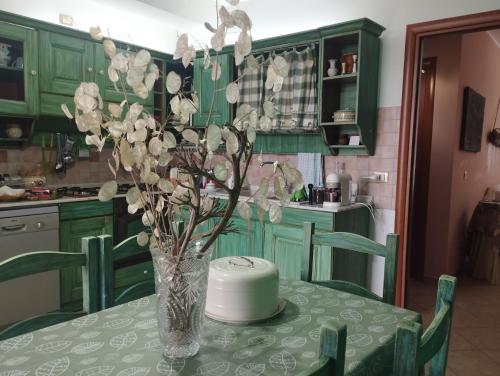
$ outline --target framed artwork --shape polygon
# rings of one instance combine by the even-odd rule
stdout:
[[[485,97],[476,92],[471,87],[465,87],[464,94],[462,116],[462,123],[460,145],[460,149],[465,151],[478,152],[481,150],[485,103]]]

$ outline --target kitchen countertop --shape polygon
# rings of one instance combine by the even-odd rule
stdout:
[[[287,206],[290,208],[306,210],[336,213],[360,208],[367,205],[361,203],[352,203],[348,205],[336,207],[324,207],[316,205],[312,206],[306,203],[292,202]],[[215,191],[208,190],[202,189],[201,192],[215,198],[227,199],[228,195],[222,191],[216,189]],[[247,200],[251,203],[254,201],[253,198],[245,194],[241,194],[238,201],[243,201]],[[279,203],[279,200],[275,199],[268,199],[272,203]]]
[[[48,206],[74,202],[98,200],[97,196],[91,196],[89,197],[64,197],[56,199],[46,200],[36,200],[32,201],[28,200],[24,200],[0,203],[0,210],[5,210],[23,208],[42,206]],[[303,204],[296,202],[291,202],[288,207],[290,208],[314,211],[337,213],[360,208],[365,205],[361,203],[353,203],[348,205],[331,208],[325,208],[321,206],[311,206],[307,204]],[[226,193],[217,190],[212,191],[202,189],[200,193],[210,195],[211,197],[225,199],[229,198]],[[247,200],[249,202],[253,202],[253,198],[248,195],[242,194],[239,198],[240,201]],[[279,203],[279,200],[273,199],[268,199],[271,202]],[[114,197],[123,197],[126,195],[122,194]],[[93,185],[89,184],[86,186],[94,186],[98,184]]]

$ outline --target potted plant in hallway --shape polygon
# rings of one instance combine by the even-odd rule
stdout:
[[[160,74],[159,68],[151,61],[151,56],[147,50],[119,52],[111,39],[102,37],[100,28],[91,28],[92,38],[103,41],[104,51],[111,61],[108,71],[109,78],[123,95],[123,101],[119,104],[104,105],[96,83],[81,83],[74,96],[75,110],[72,114],[64,103],[62,109],[68,117],[74,119],[79,130],[86,133],[86,143],[96,146],[100,152],[107,141],[113,145],[112,158],[107,162],[114,179],[105,183],[99,191],[99,199],[103,201],[112,199],[117,191],[116,173],[121,169],[127,172],[135,185],[126,193],[129,213],[143,210],[142,221],[148,230],[140,233],[136,240],[143,246],[149,243],[154,265],[160,337],[166,357],[187,357],[197,353],[204,314],[210,253],[213,245],[219,235],[235,231],[230,220],[235,208],[242,218],[249,220],[253,212],[248,202],[240,200],[240,193],[253,156],[253,146],[258,128],[267,129],[275,112],[273,101],[263,103],[263,115],[259,117],[258,111],[247,104],[239,104],[233,123],[222,126],[211,123],[209,114],[204,130],[189,128],[190,117],[198,111],[200,100],[195,94],[182,92],[182,78],[172,70],[166,76],[166,88],[173,96],[170,102],[170,112],[165,123],[159,123],[142,105],[128,101],[127,93],[131,88],[138,97],[147,98]],[[238,81],[232,82],[224,88],[216,88],[222,72],[218,54],[225,45],[226,31],[237,28],[239,35],[235,48],[235,64],[239,65],[245,62],[248,68],[257,67],[261,64],[251,55],[251,20],[245,12],[239,9],[227,10],[225,6],[217,6],[218,23],[215,27],[205,22],[205,26],[212,33],[211,44],[215,53],[204,47],[204,69],[209,69],[215,86],[214,95],[219,90],[225,90],[228,103],[237,103],[239,98]],[[253,197],[261,219],[269,212],[270,222],[279,222],[281,218],[281,207],[289,203],[289,189],[302,189],[303,181],[301,173],[289,162],[284,162],[268,176],[262,179]],[[267,87],[279,91],[290,66],[283,57],[277,56],[267,63]],[[174,59],[181,59],[185,67],[191,64],[196,52],[185,33],[178,38]],[[227,194],[227,202],[202,193],[199,182],[203,178],[211,180]],[[167,178],[168,170],[173,166],[178,167],[179,177],[175,182]],[[212,218],[215,225],[211,231],[194,231]],[[274,186],[274,195],[280,199],[280,203],[267,201],[269,185]],[[188,211],[189,217],[181,227],[176,225],[179,215]],[[227,0],[233,6],[238,5],[238,0]]]

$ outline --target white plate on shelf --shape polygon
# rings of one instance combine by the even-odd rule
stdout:
[[[283,311],[286,306],[286,300],[280,297],[278,301],[278,306],[275,312],[268,317],[262,318],[258,318],[250,320],[234,320],[214,314],[208,313],[210,312],[205,311],[205,316],[213,320],[228,324],[239,325],[246,325],[253,324],[269,320],[277,316]]]

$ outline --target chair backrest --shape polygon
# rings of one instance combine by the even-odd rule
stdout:
[[[0,332],[0,340],[3,340],[65,321],[97,311],[99,307],[98,281],[98,248],[97,239],[93,238],[82,238],[82,253],[46,252],[35,252],[22,254],[8,259],[0,263],[0,283],[6,281],[26,276],[48,271],[57,270],[70,267],[82,267],[83,306],[83,310],[78,312],[53,312],[20,321],[8,327]]]
[[[99,255],[100,259],[99,268],[100,282],[101,280],[100,291],[100,308],[104,309],[152,294],[155,290],[153,273],[149,273],[150,277],[146,280],[133,284],[125,289],[116,298],[114,293],[115,287],[115,270],[114,263],[125,258],[146,253],[149,255],[149,246],[139,246],[137,242],[137,236],[133,236],[125,240],[113,247],[112,242],[112,237],[109,235],[102,235],[98,237],[99,241]]]
[[[447,356],[451,331],[453,305],[455,296],[456,278],[448,275],[442,275],[439,280],[436,305],[435,310],[435,317],[427,329],[422,335],[423,330],[421,324],[410,322],[398,325],[395,344],[394,370],[393,375],[398,376],[412,376],[420,374],[421,371],[426,363],[430,362],[429,375],[434,376],[444,376],[446,371]]]
[[[390,304],[394,304],[396,292],[397,254],[399,243],[399,236],[395,234],[388,234],[386,240],[385,246],[360,235],[342,232],[332,232],[316,234],[314,223],[304,222],[304,254],[303,267],[301,279],[307,281],[348,292],[368,298],[379,300]],[[323,281],[312,281],[314,246],[326,246],[371,255],[377,255],[385,258],[383,290],[383,296],[381,297],[362,286],[348,281],[335,280]]]
[[[318,361],[311,365],[307,371],[301,372],[298,376],[344,376],[347,329],[346,324],[341,324],[332,320],[328,320],[322,325],[320,333],[320,352]]]

